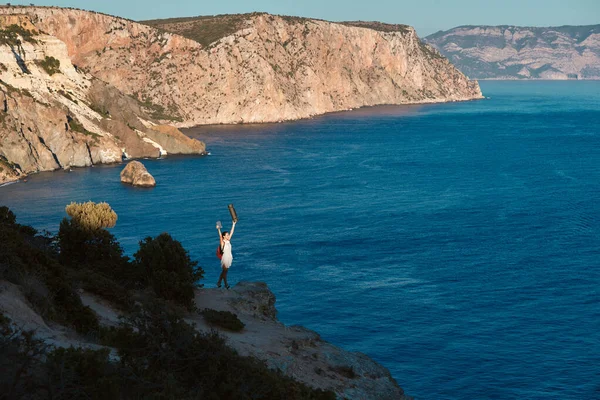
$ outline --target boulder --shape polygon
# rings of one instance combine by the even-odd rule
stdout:
[[[137,161],[130,161],[120,174],[121,182],[133,185],[133,186],[148,187],[152,187],[157,186],[154,177],[147,171],[145,167],[141,162]]]
[[[205,154],[205,144],[197,140],[188,137],[175,127],[168,125],[157,125],[145,131],[146,136],[157,143],[169,154]]]

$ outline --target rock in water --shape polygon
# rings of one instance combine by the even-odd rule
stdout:
[[[157,186],[154,177],[147,171],[145,167],[141,162],[137,161],[130,161],[120,174],[121,182],[130,184],[134,186],[147,187],[152,187]]]

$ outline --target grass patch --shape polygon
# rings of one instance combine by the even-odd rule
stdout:
[[[181,122],[184,120],[178,113],[177,108],[173,103],[167,109],[161,105],[156,104],[151,102],[147,97],[144,102],[137,101],[148,113],[152,119],[157,120],[165,120]]]
[[[371,29],[382,32],[389,32],[387,33],[395,32],[399,32],[403,34],[410,32],[411,28],[409,25],[399,24],[388,24],[380,22],[372,21],[344,21],[339,23],[346,26],[358,27]]]
[[[183,18],[164,19],[141,21],[141,23],[173,33],[178,34],[202,44],[204,47],[208,47],[222,38],[230,35],[242,29],[246,21],[255,16],[261,15],[264,13],[250,13],[246,14],[220,15]]]
[[[93,139],[97,139],[101,137],[102,136],[98,134],[87,130],[78,120],[74,118],[70,118],[68,123],[71,130],[75,132],[81,133],[88,136],[92,137]]]

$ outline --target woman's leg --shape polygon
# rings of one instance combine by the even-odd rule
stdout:
[[[227,280],[227,274],[229,269],[227,268],[223,268],[222,272],[224,283],[226,288],[229,289],[229,286]]]
[[[225,280],[225,284],[227,287],[226,274],[227,269],[222,266],[222,271],[220,275],[217,283],[217,287],[219,287],[221,286],[221,282],[224,278]]]

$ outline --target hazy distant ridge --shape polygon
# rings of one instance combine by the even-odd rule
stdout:
[[[475,79],[600,79],[600,25],[548,27],[521,27],[504,25],[502,26],[461,26],[445,31],[441,31],[424,38],[428,43],[435,47],[466,75]]]

